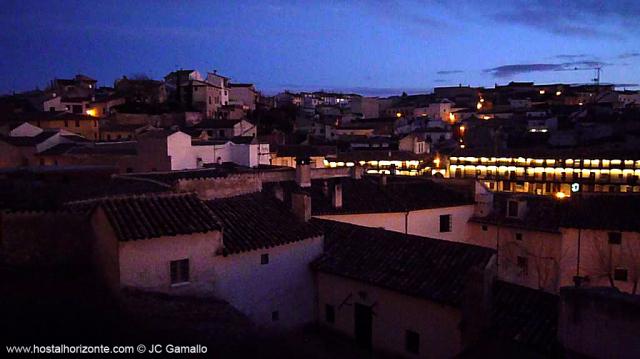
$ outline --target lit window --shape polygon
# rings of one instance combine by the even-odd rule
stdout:
[[[189,282],[189,259],[183,259],[181,260],[171,261],[170,266],[171,284],[185,283]]]

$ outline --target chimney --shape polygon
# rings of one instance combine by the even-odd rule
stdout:
[[[302,192],[294,192],[291,196],[292,213],[299,219],[307,223],[311,217],[311,199],[308,193]]]
[[[387,184],[387,175],[385,174],[381,174],[380,178],[380,182],[381,186],[386,186]]]
[[[352,167],[351,168],[351,176],[352,178],[357,180],[361,179],[364,171],[364,168],[360,166],[354,166]]]
[[[282,202],[284,202],[284,191],[282,185],[279,183],[277,183],[273,188],[273,194],[275,198]]]
[[[311,177],[310,158],[297,158],[296,161],[296,183],[301,187],[306,188],[311,187]]]
[[[332,196],[332,206],[334,209],[338,209],[342,208],[342,184],[340,180],[336,180],[333,187]]]

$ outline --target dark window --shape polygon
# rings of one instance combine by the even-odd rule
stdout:
[[[451,215],[447,214],[448,215],[440,215],[440,232],[451,232],[452,228],[451,219]]]
[[[516,233],[515,235],[515,239],[517,240],[521,240],[520,241],[524,238],[523,237],[522,233]]]
[[[75,127],[80,127],[80,122],[77,118],[75,121]]]
[[[335,309],[333,305],[326,304],[325,307],[325,320],[326,322],[331,324],[335,323]]]
[[[126,173],[132,173],[133,171],[133,169],[129,167],[127,168],[126,169]]]
[[[614,273],[614,279],[617,281],[627,281],[628,274],[628,270],[625,268],[615,268]]]
[[[416,332],[410,330],[406,330],[405,337],[405,348],[407,352],[414,354],[419,354],[419,347],[420,341],[419,334]]]
[[[50,107],[49,110],[51,112],[55,112],[55,107]]]
[[[69,125],[68,126],[68,121],[66,118],[64,121],[64,127],[68,127]]]
[[[527,276],[528,274],[528,259],[525,257],[518,256],[517,259],[517,266],[519,270],[519,275],[522,276]]]
[[[279,311],[273,311],[272,314],[272,321],[279,321]]]
[[[208,103],[211,104],[212,104],[212,99],[210,95],[208,98]]]
[[[40,158],[39,162],[41,166],[45,165],[45,161],[44,158]]]
[[[72,112],[75,114],[81,114],[82,112],[82,105],[73,105],[72,108]]]
[[[608,235],[608,240],[609,244],[611,244],[620,245],[622,237],[620,232],[609,232]]]
[[[183,259],[181,260],[171,261],[170,264],[171,280],[171,284],[182,283],[189,282],[189,259]]]
[[[223,130],[219,130],[219,137],[225,137],[225,131]]]
[[[487,231],[488,230],[488,226],[486,225],[482,225],[482,231]]]
[[[506,214],[510,217],[518,217],[518,202],[516,201],[509,201],[508,204],[508,214]]]
[[[269,254],[262,254],[261,257],[261,264],[264,265],[269,263]]]

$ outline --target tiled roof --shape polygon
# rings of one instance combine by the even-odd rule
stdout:
[[[325,195],[325,180],[312,180],[312,186],[307,190],[311,193],[312,201],[312,211],[313,215],[332,214],[377,213],[394,212],[404,212],[414,210],[449,207],[475,204],[471,191],[466,192],[456,187],[438,183],[430,180],[413,178],[402,178],[388,177],[386,185],[382,185],[379,177],[366,176],[361,179],[344,178],[340,180],[342,184],[342,208],[337,209],[332,206],[332,199],[330,195]],[[332,181],[327,181],[328,194],[332,189]]]
[[[640,231],[640,195],[636,194],[628,194],[611,195],[604,194],[592,195],[575,196],[562,207],[562,221],[561,226],[574,228],[607,230],[622,231]]]
[[[207,205],[194,194],[165,194],[163,195],[148,195],[108,198],[99,200],[99,206],[103,209],[119,240],[124,241],[136,240],[196,233],[204,233],[220,229],[220,225]]]
[[[494,250],[477,246],[404,234],[382,229],[357,226],[351,224],[315,219],[311,221],[324,227],[325,236],[325,253],[311,265],[317,271],[352,279],[406,294],[456,306],[460,305],[468,275],[474,267],[484,268],[494,254]]]
[[[637,216],[640,211],[640,196],[636,194],[613,195],[603,194],[575,195],[569,199],[559,200],[549,197],[519,194],[519,195],[495,193],[493,211],[485,217],[472,217],[470,221],[478,223],[498,224],[511,227],[552,232],[558,232],[560,227],[573,228],[621,231],[640,231],[640,222]],[[520,218],[511,218],[506,216],[507,203],[509,199],[526,201],[526,210]]]
[[[500,337],[513,341],[539,353],[553,353],[557,348],[558,306],[559,296],[537,290],[497,280],[493,285],[492,296],[491,331],[495,333]]]
[[[231,254],[260,249],[264,249],[295,242],[322,235],[322,231],[318,226],[298,220],[293,214],[285,203],[262,193],[254,193],[209,201],[207,203],[222,225],[224,246],[226,254]]]

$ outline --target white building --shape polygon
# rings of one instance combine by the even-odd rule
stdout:
[[[259,193],[244,195],[204,202],[192,194],[172,194],[119,197],[98,200],[98,206],[88,206],[84,203],[75,203],[71,208],[93,207],[91,222],[95,238],[92,256],[97,271],[113,291],[129,288],[178,296],[183,295],[212,296],[227,301],[259,325],[277,328],[290,328],[312,322],[315,292],[309,264],[322,253],[323,237],[321,230],[296,217],[283,202]]]
[[[179,131],[172,134],[167,137],[167,153],[170,158],[171,164],[171,170],[177,170],[201,168],[207,164],[218,164],[226,162],[233,162],[242,166],[253,167],[270,164],[269,144],[259,143],[254,140],[243,143],[236,143],[229,140],[217,141],[195,140],[189,135]]]

